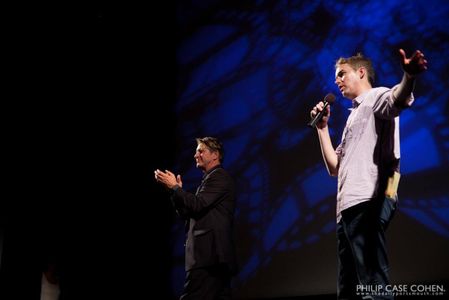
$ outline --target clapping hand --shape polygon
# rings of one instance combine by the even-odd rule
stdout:
[[[180,174],[176,176],[171,172],[167,170],[164,172],[157,169],[158,170],[154,171],[156,181],[164,185],[168,188],[172,189],[173,188],[177,185],[182,188],[182,182]]]

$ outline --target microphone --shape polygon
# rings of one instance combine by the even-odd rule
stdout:
[[[315,128],[317,122],[321,120],[327,109],[327,106],[331,104],[335,101],[335,95],[331,93],[328,93],[324,98],[323,102],[324,104],[323,110],[315,115],[315,116],[307,125],[312,128]]]

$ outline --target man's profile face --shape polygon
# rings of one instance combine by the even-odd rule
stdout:
[[[337,66],[335,74],[335,83],[338,87],[343,96],[352,100],[358,95],[359,82],[360,82],[359,72],[355,70],[348,64],[341,64]]]
[[[215,151],[212,152],[205,144],[201,143],[200,142],[197,146],[196,151],[194,156],[196,163],[197,168],[198,168],[204,171],[207,171],[214,166],[218,159],[218,153]]]

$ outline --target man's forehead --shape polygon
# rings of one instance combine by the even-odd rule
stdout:
[[[198,144],[196,149],[198,150],[202,150],[207,149],[207,147],[204,143],[200,143]]]
[[[338,72],[340,70],[348,70],[346,69],[351,68],[348,64],[344,63],[346,64],[338,64],[336,67],[336,71]]]
[[[339,72],[343,71],[347,71],[352,69],[350,65],[346,64],[340,64],[336,66],[335,74],[336,76]]]

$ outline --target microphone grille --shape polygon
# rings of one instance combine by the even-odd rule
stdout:
[[[329,103],[333,103],[334,102],[336,98],[334,94],[333,93],[329,93],[325,96],[324,101],[325,101]]]

